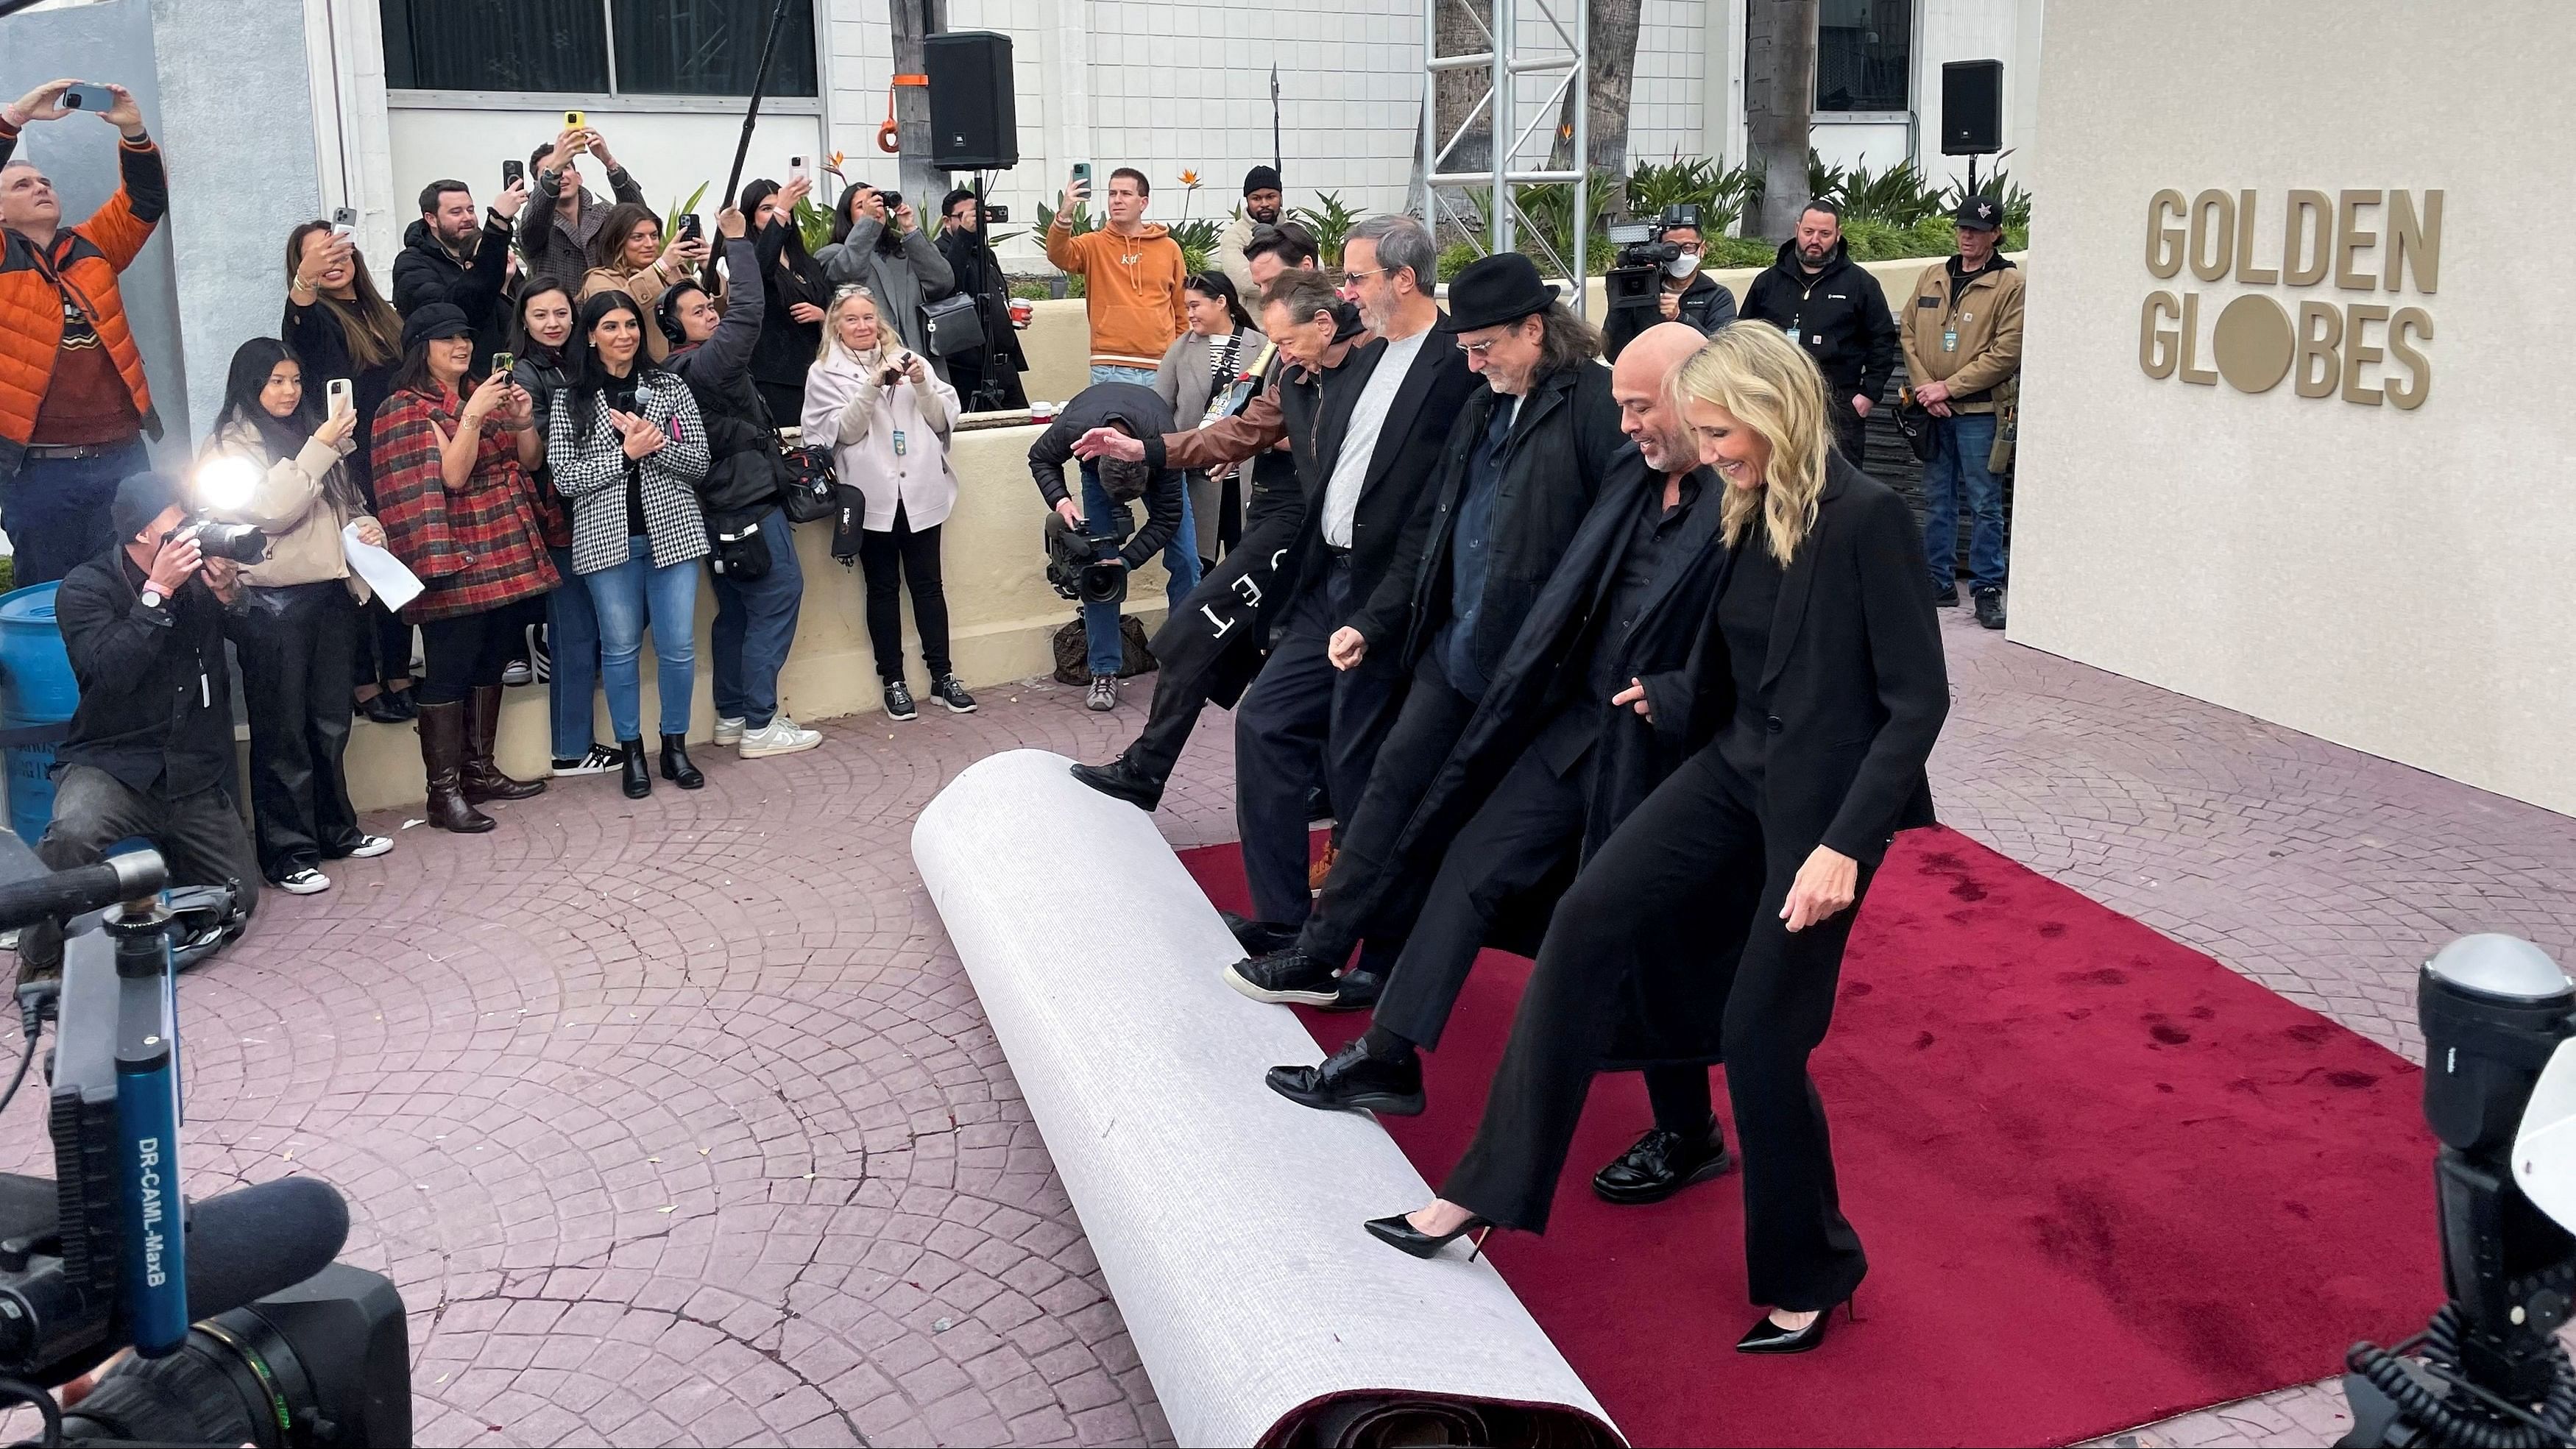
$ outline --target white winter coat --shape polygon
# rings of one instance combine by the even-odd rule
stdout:
[[[909,529],[921,530],[944,522],[953,509],[959,482],[949,459],[949,441],[960,409],[958,393],[935,373],[926,389],[906,379],[886,388],[873,380],[885,364],[910,355],[899,348],[858,358],[836,343],[809,370],[800,432],[804,445],[831,447],[839,482],[860,489],[865,499],[863,525],[868,531],[891,532],[899,500]],[[898,457],[894,438],[903,435],[904,452]]]

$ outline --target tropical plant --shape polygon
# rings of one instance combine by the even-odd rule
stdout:
[[[1365,214],[1363,209],[1346,205],[1336,193],[1326,192],[1319,195],[1320,206],[1294,209],[1291,215],[1307,227],[1315,236],[1321,256],[1321,264],[1328,268],[1339,268],[1342,264],[1343,247],[1352,228]]]
[[[1218,242],[1222,234],[1222,225],[1213,218],[1184,219],[1166,228],[1172,238],[1181,248],[1184,258],[1186,274],[1193,275],[1210,270],[1214,263]]]
[[[1707,158],[1681,158],[1677,155],[1669,163],[1639,162],[1629,175],[1623,187],[1625,212],[1634,219],[1652,219],[1672,205],[1695,205],[1701,209],[1704,235],[1713,236],[1735,225],[1749,199],[1760,193],[1761,173],[1749,164],[1726,169]]]
[[[1097,224],[1088,211],[1087,202],[1080,202],[1075,205],[1069,225],[1069,234],[1080,235],[1095,229]],[[1037,231],[1042,235],[1052,230],[1058,210],[1046,200],[1040,200],[1035,207]]]
[[[831,243],[834,221],[831,213],[813,202],[811,196],[799,198],[792,212],[792,219],[797,229],[799,239],[809,255]]]
[[[2001,161],[2013,152],[2007,150],[1996,157],[1996,165],[1990,174],[1980,178],[1977,193],[1994,199],[2002,205],[2007,227],[2028,227],[2032,197],[2028,189],[2013,181]],[[1968,198],[1964,180],[1952,182],[1942,194],[1940,204],[1945,210],[1953,212]]]
[[[1845,167],[1826,164],[1818,153],[1810,148],[1807,159],[1807,194],[1810,199],[1831,199],[1839,204],[1851,174]]]
[[[711,183],[702,181],[685,201],[676,201],[662,219],[661,233],[667,243],[678,236],[681,216],[696,212]]]
[[[1864,164],[1855,165],[1847,174],[1837,199],[1843,205],[1844,216],[1879,220],[1906,227],[1926,217],[1938,214],[1943,209],[1943,193],[1931,186],[1911,158],[1876,175]]]

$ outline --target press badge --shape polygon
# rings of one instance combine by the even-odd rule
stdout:
[[[1942,335],[1943,339],[1942,345],[1945,352],[1955,352],[1958,344],[1958,333],[1956,329],[1945,329]],[[898,441],[898,452],[901,445]]]
[[[899,458],[907,456],[907,440],[905,430],[895,429],[892,435],[892,443],[894,455]]]
[[[1785,329],[1785,338],[1795,346],[1803,342],[1803,334],[1801,329],[1797,327]]]

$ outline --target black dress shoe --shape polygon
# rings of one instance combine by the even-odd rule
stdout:
[[[357,704],[358,712],[370,721],[383,724],[399,724],[416,717],[416,711],[406,712],[389,693],[380,692]]]
[[[2004,630],[2007,625],[2002,591],[1997,588],[1981,588],[1973,591],[1975,619],[1983,627],[1990,630]]]
[[[650,765],[644,747],[640,739],[620,741],[622,789],[626,798],[639,799],[649,796],[652,788]]]
[[[1340,997],[1334,967],[1293,947],[1240,960],[1225,970],[1227,984],[1256,1001],[1277,1004],[1334,1005]]]
[[[1250,955],[1259,956],[1282,950],[1294,944],[1301,928],[1249,918],[1229,911],[1220,911],[1221,919],[1240,946]]]
[[[1630,1149],[1599,1171],[1591,1181],[1597,1197],[1618,1205],[1638,1205],[1661,1201],[1688,1186],[1720,1176],[1732,1168],[1732,1160],[1715,1128],[1697,1138],[1658,1127],[1647,1130]]]
[[[1363,1037],[1353,1041],[1331,1055],[1319,1066],[1280,1066],[1271,1068],[1264,1079],[1275,1092],[1301,1104],[1321,1110],[1365,1110],[1391,1115],[1418,1115],[1425,1109],[1419,1056],[1410,1056],[1400,1064],[1369,1054]]]
[[[1436,1236],[1424,1233],[1412,1225],[1408,1215],[1399,1215],[1367,1221],[1364,1226],[1373,1236],[1417,1258],[1430,1259],[1449,1243],[1465,1234],[1474,1233],[1473,1248],[1469,1256],[1471,1262],[1481,1251],[1481,1245],[1493,1225],[1480,1216],[1472,1216],[1451,1232]]]
[[[697,790],[705,785],[704,775],[690,760],[687,754],[685,736],[665,734],[661,738],[660,765],[663,776],[685,790]]]
[[[1164,787],[1134,768],[1125,755],[1105,765],[1075,764],[1069,768],[1073,777],[1090,788],[1135,806],[1150,813],[1157,808]]]
[[[1946,586],[1934,585],[1933,596],[1936,607],[1947,608],[1958,607],[1961,602],[1960,596],[1956,583]]]
[[[1745,1333],[1736,1346],[1738,1353],[1766,1355],[1782,1355],[1808,1352],[1820,1346],[1825,1337],[1832,1312],[1830,1308],[1820,1313],[1804,1328],[1792,1330],[1778,1325],[1767,1314]],[[1847,1317],[1854,1316],[1850,1301],[1846,1300],[1844,1307]]]

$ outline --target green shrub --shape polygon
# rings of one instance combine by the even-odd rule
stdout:
[[[1362,209],[1346,205],[1335,192],[1320,194],[1318,207],[1295,208],[1290,215],[1310,230],[1316,239],[1321,256],[1320,263],[1325,269],[1341,268],[1344,245],[1353,227],[1366,214]]]

